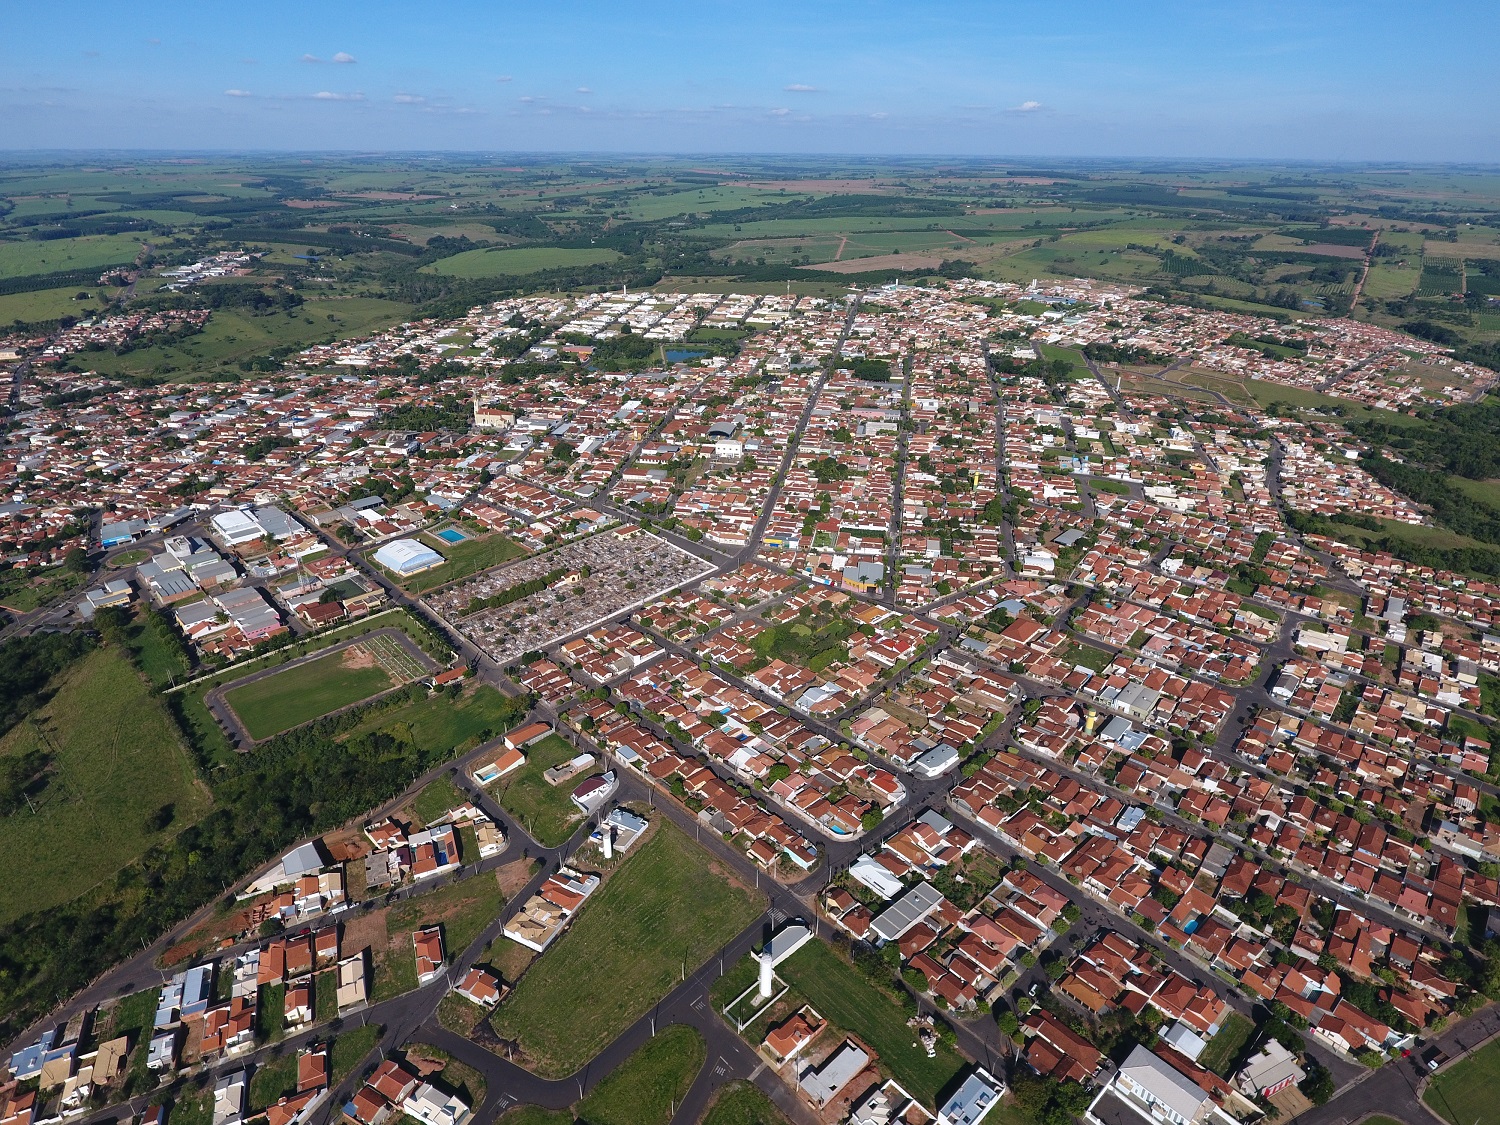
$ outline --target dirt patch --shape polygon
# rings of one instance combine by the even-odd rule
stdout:
[[[376,655],[362,644],[356,644],[344,650],[341,657],[342,666],[349,669],[361,669],[374,667],[377,663]]]
[[[387,942],[387,909],[381,909],[369,912],[353,919],[345,924],[341,945],[341,950],[345,956],[367,948],[374,951],[385,947]]]
[[[1313,1109],[1312,1104],[1294,1084],[1274,1095],[1268,1099],[1272,1105],[1281,1111],[1282,1120],[1292,1120]]]
[[[810,265],[801,268],[840,274],[852,274],[890,270],[901,270],[912,271],[937,269],[942,264],[943,258],[931,254],[911,253],[899,253]]]
[[[495,872],[498,884],[507,901],[512,900],[531,879],[534,872],[534,861],[523,859],[517,859],[500,866]]]
[[[424,1045],[419,1044],[407,1048],[404,1053],[408,1063],[417,1073],[419,1077],[426,1079],[443,1071],[446,1065],[446,1060],[424,1053]],[[435,1050],[433,1047],[425,1050]]]

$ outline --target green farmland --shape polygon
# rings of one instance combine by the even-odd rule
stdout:
[[[618,260],[622,255],[609,248],[570,248],[538,246],[513,249],[497,249],[491,248],[471,250],[443,259],[424,269],[429,271],[459,278],[474,279],[526,274],[551,269],[592,265]]]
[[[7,278],[104,267],[132,263],[143,246],[142,236],[132,233],[37,241],[0,242],[0,278]]]

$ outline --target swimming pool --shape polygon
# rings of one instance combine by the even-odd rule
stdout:
[[[459,529],[450,527],[441,530],[435,533],[437,537],[450,544],[455,544],[464,541],[470,537]]]

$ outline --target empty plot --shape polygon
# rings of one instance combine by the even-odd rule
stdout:
[[[520,1040],[534,1070],[547,1077],[570,1074],[598,1053],[711,954],[750,924],[763,910],[764,897],[731,879],[696,845],[663,818],[638,853],[628,859],[583,908],[572,927],[525,973],[516,989],[491,1020],[499,1035]]]

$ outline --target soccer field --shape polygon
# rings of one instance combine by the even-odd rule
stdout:
[[[364,699],[394,686],[393,677],[362,643],[227,691],[224,698],[253,738],[260,740]]]

